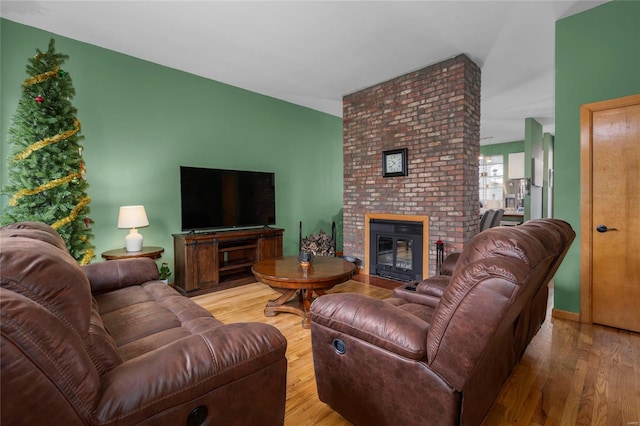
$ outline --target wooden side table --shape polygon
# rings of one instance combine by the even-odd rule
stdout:
[[[101,255],[104,259],[109,260],[124,259],[146,257],[156,260],[159,259],[164,251],[164,247],[152,246],[146,246],[148,247],[143,247],[141,251],[133,252],[128,252],[123,248],[111,250],[102,253]]]

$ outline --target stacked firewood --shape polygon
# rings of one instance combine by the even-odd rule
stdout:
[[[322,229],[318,234],[313,234],[306,237],[302,239],[301,250],[306,251],[310,251],[314,253],[314,255],[321,256],[335,256],[335,244],[332,239],[330,235],[326,234]]]

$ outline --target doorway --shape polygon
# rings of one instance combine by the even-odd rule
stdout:
[[[640,94],[621,98],[583,105],[580,110],[581,122],[581,321],[600,324],[633,331],[640,332],[640,211]]]

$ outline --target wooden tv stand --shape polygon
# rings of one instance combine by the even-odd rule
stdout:
[[[251,269],[254,264],[262,260],[282,256],[283,238],[284,229],[266,228],[247,229],[202,233],[173,234],[174,246],[175,280],[175,288],[188,296],[193,296],[255,282]]]

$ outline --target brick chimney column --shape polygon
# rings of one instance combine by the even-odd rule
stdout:
[[[478,232],[479,219],[478,168],[480,121],[480,68],[464,54],[345,96],[343,100],[344,207],[343,226],[344,253],[364,260],[365,248],[364,221],[365,213],[380,213],[429,216],[429,226],[429,276],[435,273],[436,241],[441,240],[445,243],[445,253],[461,250],[463,244]],[[408,147],[408,176],[382,178],[382,151]]]

